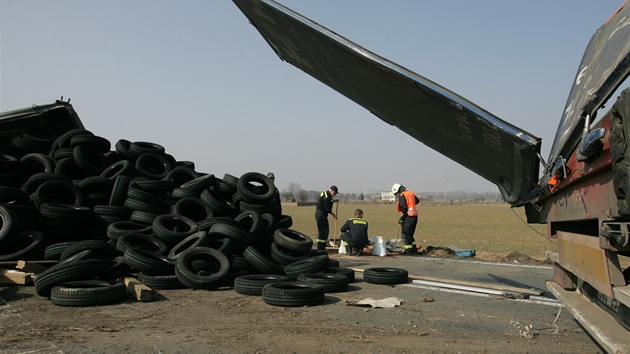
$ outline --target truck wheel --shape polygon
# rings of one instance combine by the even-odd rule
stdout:
[[[610,145],[614,175],[613,178],[614,191],[617,198],[617,205],[619,210],[619,214],[624,217],[630,217],[630,142],[626,140],[630,135],[630,88],[623,91],[614,105],[611,112]]]

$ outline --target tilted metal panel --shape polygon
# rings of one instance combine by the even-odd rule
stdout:
[[[521,202],[538,178],[540,139],[502,120],[464,98],[433,82],[407,69],[377,55],[281,5],[270,0],[233,0],[281,59],[288,62],[362,106],[387,123],[397,127],[414,138],[473,171],[498,186],[504,198],[511,203]]]
[[[597,31],[591,39],[585,51],[565,107],[549,156],[550,166],[561,156],[567,158],[580,140],[585,121],[586,115],[591,115],[605,103],[630,73],[630,6],[627,0]]]

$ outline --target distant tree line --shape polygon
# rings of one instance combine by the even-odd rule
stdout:
[[[460,191],[445,191],[441,192],[425,192],[417,193],[420,199],[425,202],[447,202],[451,203],[464,201],[481,202],[503,202],[504,200],[499,192],[482,192]],[[306,190],[302,188],[301,184],[294,182],[290,182],[287,187],[279,193],[283,202],[316,202],[322,191]],[[373,197],[380,197],[381,195],[372,191],[372,193],[341,193],[339,197],[343,202],[371,201]]]

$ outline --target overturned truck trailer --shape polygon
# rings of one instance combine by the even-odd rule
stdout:
[[[366,49],[307,18],[271,0],[233,0],[278,56],[367,109],[379,118],[497,185],[504,199],[514,207],[525,207],[528,223],[547,223],[549,237],[557,240],[558,251],[547,254],[555,263],[554,277],[546,286],[565,305],[602,347],[611,352],[630,352],[630,269],[621,268],[619,256],[630,256],[630,90],[626,90],[617,98],[611,110],[605,113],[600,111],[627,77],[630,70],[630,5],[627,1],[598,29],[588,45],[577,73],[546,164],[540,156],[541,139],[499,118],[464,98],[433,82]]]

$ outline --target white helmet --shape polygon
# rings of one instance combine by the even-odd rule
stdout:
[[[392,187],[392,193],[395,194],[399,193],[402,190],[404,190],[404,188],[405,187],[398,183],[395,183]]]

